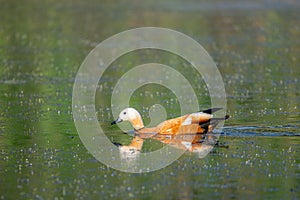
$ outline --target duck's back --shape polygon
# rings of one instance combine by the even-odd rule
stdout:
[[[199,137],[202,138],[201,134],[207,133],[207,129],[203,128],[200,124],[207,123],[208,124],[213,115],[205,113],[199,112],[195,113],[189,114],[179,117],[167,120],[152,128],[144,128],[137,131],[138,135],[142,138],[146,139],[147,138],[152,138],[160,141],[167,144],[173,140],[186,140],[190,141],[199,140]],[[196,135],[201,135],[199,136],[196,137]]]
[[[200,112],[196,113],[194,113],[185,115],[177,118],[167,120],[161,123],[157,126],[158,132],[159,134],[174,135],[181,134],[185,134],[198,133],[199,134],[204,132],[205,130],[198,125],[204,123],[209,122],[209,121],[212,117],[212,115]]]

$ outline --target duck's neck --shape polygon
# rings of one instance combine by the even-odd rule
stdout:
[[[140,118],[142,117],[136,117],[138,118],[134,118],[132,121],[131,119],[131,123],[132,125],[135,130],[139,130],[145,127],[144,126],[142,119]]]

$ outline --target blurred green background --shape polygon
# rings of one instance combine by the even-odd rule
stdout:
[[[299,199],[300,189],[300,130],[300,93],[300,23],[300,2],[292,0],[288,1],[238,1],[234,0],[222,1],[169,0],[161,1],[98,1],[92,0],[84,1],[24,0],[8,1],[0,0],[0,199],[198,199],[202,198],[265,199]],[[93,158],[81,143],[74,125],[72,115],[72,88],[77,71],[85,57],[98,43],[115,34],[133,28],[145,26],[165,27],[179,31],[198,41],[208,52],[216,63],[223,78],[228,99],[227,113],[232,117],[226,123],[220,141],[230,148],[217,147],[206,158],[198,159],[196,155],[187,153],[171,165],[159,171],[141,174],[130,174],[117,171],[102,164]],[[113,63],[100,81],[96,97],[96,106],[99,122],[111,140],[125,144],[131,140],[130,136],[124,134],[116,127],[111,127],[110,123],[113,119],[109,103],[112,88],[121,75],[134,66],[143,63],[156,61],[173,67],[188,77],[198,93],[200,108],[204,109],[210,107],[210,99],[201,75],[194,73],[189,64],[173,55],[157,51],[131,52]],[[168,117],[178,116],[179,112],[178,103],[173,93],[156,85],[148,85],[137,90],[131,100],[131,105],[138,108],[146,122],[149,122],[148,111],[152,104],[159,103],[165,107]],[[161,145],[151,140],[144,145],[146,150]]]

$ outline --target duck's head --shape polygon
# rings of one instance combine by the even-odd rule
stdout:
[[[129,121],[131,123],[135,130],[138,130],[145,127],[144,126],[141,116],[138,111],[133,108],[127,108],[120,112],[118,119],[117,119],[111,123],[111,125],[124,121]]]

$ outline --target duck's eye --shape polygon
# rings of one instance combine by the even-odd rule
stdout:
[[[126,112],[123,112],[124,115],[126,115]]]

